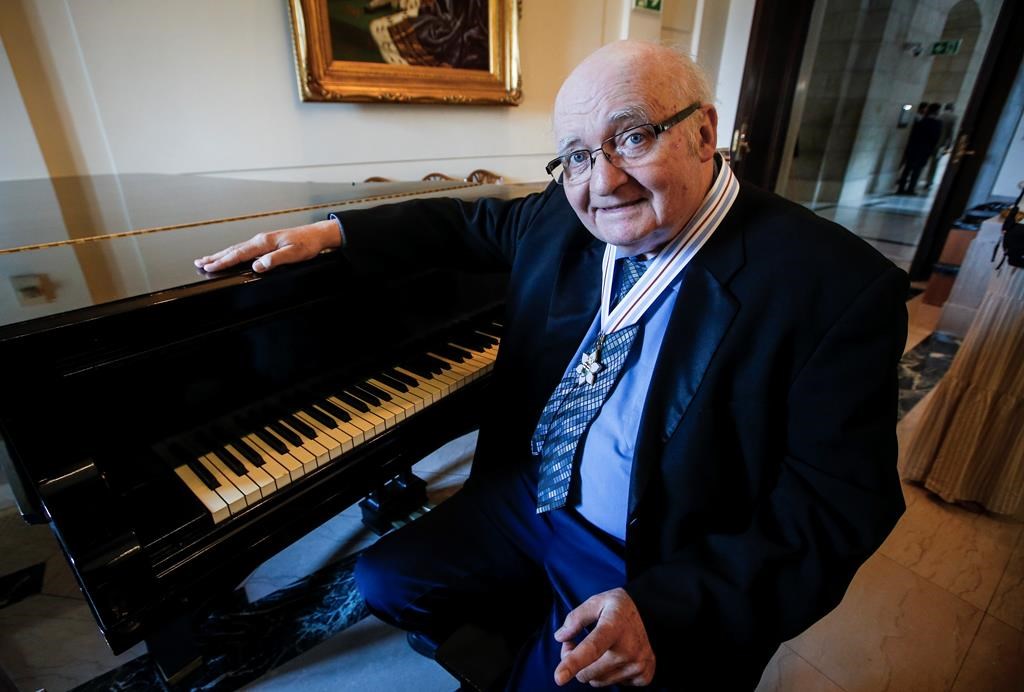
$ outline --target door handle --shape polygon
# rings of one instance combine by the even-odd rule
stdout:
[[[742,160],[745,154],[751,152],[747,132],[748,126],[746,122],[743,122],[739,129],[734,130],[731,148],[731,161],[738,162]]]
[[[961,133],[958,138],[951,158],[951,163],[955,165],[960,163],[963,157],[976,155],[975,151],[967,148],[969,139],[967,133]]]

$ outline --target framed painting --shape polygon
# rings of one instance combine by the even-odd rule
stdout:
[[[515,0],[289,0],[300,95],[304,101],[397,102],[518,105],[522,96],[518,46],[519,3]]]

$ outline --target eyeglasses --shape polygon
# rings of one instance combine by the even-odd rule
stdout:
[[[573,151],[552,160],[546,166],[546,172],[559,184],[582,184],[590,179],[596,154],[600,151],[609,163],[617,167],[639,160],[654,149],[659,135],[685,119],[700,108],[701,104],[697,102],[678,112],[659,124],[647,123],[629,128],[604,140],[598,148],[592,150],[582,149]]]

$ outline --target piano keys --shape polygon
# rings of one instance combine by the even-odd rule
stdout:
[[[73,188],[84,191],[80,205],[53,194],[50,180],[0,183],[0,274],[51,288],[0,305],[0,361],[7,366],[4,397],[0,397],[0,430],[11,461],[5,469],[25,520],[50,523],[114,654],[143,641],[167,675],[188,665],[190,623],[274,553],[407,470],[431,450],[476,427],[499,356],[505,276],[429,270],[402,273],[352,265],[338,252],[258,276],[244,267],[212,277],[194,269],[192,258],[267,230],[312,222],[335,210],[421,195],[518,196],[537,187],[438,183],[352,185],[273,183],[184,176],[110,176],[77,180]],[[15,208],[30,199],[33,208]]]
[[[271,497],[276,491],[328,464],[356,447],[367,442],[422,410],[492,371],[499,345],[500,323],[487,321],[430,345],[423,353],[366,377],[313,394],[291,406],[278,407],[259,418],[231,419],[212,427],[221,431],[215,436],[204,434],[202,442],[187,444],[172,442],[160,449],[160,456],[174,467],[174,473],[206,509],[214,523],[220,523]]]

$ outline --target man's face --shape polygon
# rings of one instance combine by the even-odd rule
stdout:
[[[659,136],[656,147],[640,161],[616,168],[599,152],[595,158],[590,180],[581,184],[565,184],[565,194],[585,227],[598,239],[619,247],[631,256],[658,250],[675,236],[697,210],[710,185],[714,150],[716,115],[713,106],[705,105],[701,110]],[[651,122],[659,123],[689,105],[661,95],[676,90],[663,88],[644,71],[633,72],[621,65],[586,64],[572,74],[562,88],[555,103],[554,126],[559,156],[580,149],[595,149],[607,138],[647,120],[635,110],[639,105],[646,110]],[[689,136],[690,119],[702,120],[702,134],[711,138],[694,153]]]

